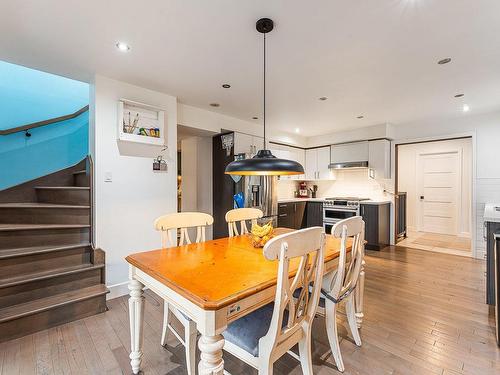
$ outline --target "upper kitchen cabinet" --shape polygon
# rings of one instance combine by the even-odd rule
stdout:
[[[305,150],[301,148],[272,143],[271,142],[268,146],[275,157],[285,159],[296,161],[305,167]],[[280,180],[300,180],[304,179],[305,175],[284,175],[280,176]]]
[[[254,136],[238,132],[234,132],[234,153],[237,154],[246,153],[244,154],[256,155],[257,151],[264,148],[264,142],[262,137]]]
[[[371,171],[370,174],[373,178],[380,179],[391,179],[391,144],[389,140],[385,139],[381,139],[379,140],[368,141],[369,146],[369,150],[368,165]]]
[[[332,174],[329,168],[330,160],[330,148],[329,146],[323,147],[311,149],[306,150],[305,157],[305,170],[306,174],[305,178],[308,180],[332,179]]]
[[[332,145],[331,148],[331,167],[335,169],[336,168],[361,167],[368,167],[369,149],[369,141],[362,141],[360,142],[356,142]]]

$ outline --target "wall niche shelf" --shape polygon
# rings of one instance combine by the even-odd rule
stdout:
[[[162,146],[166,144],[165,136],[166,132],[165,113],[163,109],[149,105],[125,99],[120,99],[118,103],[118,139],[121,141],[132,142]]]

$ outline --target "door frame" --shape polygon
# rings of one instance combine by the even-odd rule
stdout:
[[[392,150],[394,157],[394,193],[397,194],[399,192],[398,187],[398,146],[410,144],[435,142],[440,141],[471,138],[472,155],[471,198],[471,221],[470,225],[471,229],[471,256],[474,258],[481,259],[483,254],[479,254],[476,244],[477,228],[477,214],[476,209],[477,205],[476,198],[477,169],[476,165],[477,155],[477,148],[476,131],[472,131],[468,132],[445,135],[426,137],[394,140],[392,144]],[[394,207],[393,216],[393,232],[394,244],[397,237],[397,207]]]
[[[456,196],[455,198],[456,206],[454,210],[455,220],[455,226],[454,230],[457,237],[460,233],[459,228],[459,213],[460,211],[459,206],[461,206],[462,192],[462,172],[461,163],[463,152],[459,149],[452,149],[442,152],[434,152],[420,153],[416,155],[416,172],[417,186],[420,192],[416,195],[420,195],[423,193],[421,184],[424,181],[418,181],[419,177],[420,170],[422,166],[422,157],[433,155],[455,154],[457,159],[458,169],[456,177]],[[423,209],[422,201],[418,199],[417,210],[417,223],[416,227],[417,231],[422,231],[423,227],[422,219]]]

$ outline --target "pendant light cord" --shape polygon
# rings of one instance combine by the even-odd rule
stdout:
[[[264,37],[263,66],[263,105],[263,114],[264,134],[264,149],[268,149],[266,147],[266,33],[263,33]]]

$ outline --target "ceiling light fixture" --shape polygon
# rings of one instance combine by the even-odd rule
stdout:
[[[210,103],[209,105],[213,107],[220,107],[220,104],[218,103]]]
[[[292,160],[277,158],[272,154],[270,150],[266,149],[267,142],[266,141],[266,34],[273,30],[274,24],[272,20],[268,18],[261,18],[256,23],[256,28],[258,32],[263,34],[263,52],[263,110],[264,140],[264,149],[258,151],[256,155],[252,158],[233,161],[226,166],[225,173],[232,175],[257,175],[266,176],[293,175],[304,174],[304,167],[299,163]]]
[[[295,128],[295,131],[296,133],[300,133],[300,129],[299,128]]]
[[[328,98],[325,96],[321,97],[318,99],[321,101],[326,101]]]
[[[253,116],[252,119],[254,120],[258,120],[258,117],[257,116]]]
[[[465,104],[463,106],[463,112],[468,112],[470,109],[469,105]]]
[[[451,62],[451,58],[445,58],[438,61],[438,63],[439,65],[443,65]]]
[[[365,117],[363,115],[359,115],[358,117],[357,115],[357,119],[362,119]]]
[[[130,50],[130,46],[127,44],[123,42],[118,42],[117,41],[116,46],[121,52],[128,52]]]
[[[230,84],[222,84],[222,87],[227,89],[228,88],[232,87],[231,86]]]
[[[460,98],[464,96],[464,94],[462,93],[461,94],[457,94],[453,96],[456,98]]]

